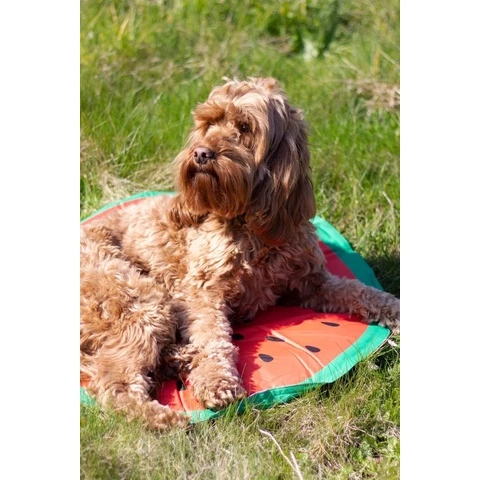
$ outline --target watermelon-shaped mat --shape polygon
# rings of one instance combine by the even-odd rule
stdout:
[[[357,363],[379,348],[391,333],[387,328],[363,323],[357,318],[344,314],[318,313],[308,309],[275,306],[260,313],[250,322],[234,327],[233,342],[239,349],[238,368],[249,396],[235,407],[240,413],[248,403],[264,409],[280,402],[286,402],[317,386],[334,381],[346,373]],[[316,228],[320,246],[326,257],[326,266],[329,271],[341,277],[356,278],[368,285],[382,289],[371,269],[359,254],[354,252],[342,235],[326,221],[317,216],[312,221]],[[187,412],[195,423],[222,415],[225,411],[204,410],[192,395],[188,382],[169,380],[158,387],[155,395],[159,402],[174,409]],[[170,193],[164,192],[145,192],[108,205],[84,220],[83,224],[92,219],[107,215],[114,210],[138,203],[149,197]],[[91,399],[81,387],[81,402],[92,403]]]

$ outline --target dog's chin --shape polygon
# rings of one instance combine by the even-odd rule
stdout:
[[[229,219],[237,216],[243,213],[243,209],[229,201],[227,197],[218,190],[218,185],[212,177],[206,174],[198,174],[195,178],[191,186],[187,187],[183,192],[186,203],[191,213],[198,215],[215,214]]]
[[[229,177],[220,177],[213,167],[190,165],[183,173],[182,180],[180,183],[180,193],[182,193],[189,210],[196,215],[203,215],[212,213],[230,219],[240,215],[244,213],[246,190],[241,182]]]
[[[213,169],[209,168],[201,167],[196,168],[190,168],[187,174],[188,180],[195,187],[199,184],[200,188],[214,187],[219,184],[219,178],[217,174]]]

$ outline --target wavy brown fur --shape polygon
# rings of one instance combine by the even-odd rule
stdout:
[[[231,321],[251,319],[258,311],[280,302],[328,312],[346,312],[357,315],[368,322],[376,322],[399,332],[399,300],[389,294],[364,285],[358,281],[338,278],[329,274],[310,219],[315,215],[315,201],[311,182],[306,128],[301,111],[292,107],[274,79],[255,78],[243,82],[231,80],[213,90],[206,102],[198,106],[194,113],[195,124],[186,147],[176,158],[178,196],[153,198],[81,227],[81,374],[90,378],[89,390],[102,405],[110,405],[134,417],[141,417],[154,429],[187,424],[188,418],[151,399],[149,393],[157,378],[184,359],[194,393],[205,408],[220,409],[246,394],[236,365],[237,351],[231,341]],[[202,151],[209,151],[207,157],[200,161]],[[178,332],[183,345],[176,346]]]

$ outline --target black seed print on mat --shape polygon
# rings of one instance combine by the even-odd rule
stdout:
[[[266,339],[270,341],[277,342],[284,342],[284,340],[278,337],[274,336],[266,336]]]
[[[306,345],[305,348],[311,352],[318,353],[316,352],[320,352],[320,348],[314,346]]]
[[[338,327],[339,325],[338,323],[330,322],[320,322],[328,326],[334,327]]]
[[[265,354],[259,354],[260,359],[267,363],[273,361],[273,357],[269,355]]]
[[[186,386],[185,385],[181,380],[177,380],[177,390],[179,391],[186,390]]]
[[[244,339],[244,335],[237,333],[233,333],[232,336],[232,340],[240,340]]]

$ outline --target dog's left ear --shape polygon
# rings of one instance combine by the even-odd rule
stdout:
[[[260,166],[258,179],[252,197],[252,203],[247,211],[246,220],[249,227],[269,245],[276,245],[295,239],[295,231],[300,223],[313,218],[316,212],[316,207],[312,183],[310,176],[310,156],[307,137],[307,129],[301,111],[292,107],[285,101],[281,108],[277,104],[269,113],[269,133],[271,137],[269,141],[269,148]]]

